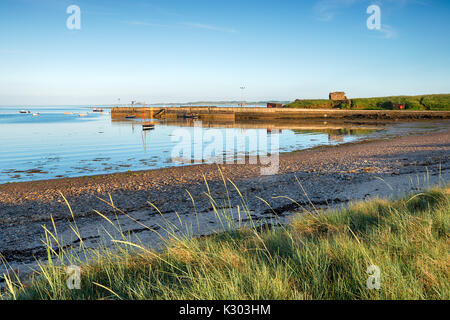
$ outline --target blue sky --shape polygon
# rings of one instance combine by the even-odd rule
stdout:
[[[0,0],[0,105],[41,104],[109,104],[134,100],[150,102],[180,102],[204,100],[240,100],[240,87],[245,85],[244,100],[292,100],[298,98],[327,98],[329,91],[345,90],[350,98],[404,94],[450,93],[450,1],[426,0],[337,0],[297,1],[231,0],[224,1],[170,0],[155,1],[133,0],[124,1],[102,0]],[[73,3],[81,8],[81,30],[66,29],[66,8]],[[381,7],[381,30],[369,30],[366,25],[367,15],[366,10],[372,3]]]

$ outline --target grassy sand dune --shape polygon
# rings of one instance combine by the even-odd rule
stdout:
[[[49,263],[41,267],[29,284],[19,284],[11,275],[6,277],[8,287],[2,298],[11,299],[450,299],[450,293],[450,188],[441,186],[394,201],[379,199],[356,203],[345,209],[322,211],[313,209],[295,217],[290,225],[271,227],[267,224],[258,226],[250,220],[246,226],[226,225],[226,209],[216,210],[218,219],[222,219],[227,231],[205,237],[194,238],[176,231],[176,227],[169,225],[164,228],[173,235],[167,242],[167,248],[162,252],[155,252],[137,243],[129,243],[126,235],[117,241],[117,250],[101,249],[89,252],[90,261],[81,266],[81,289],[68,290],[66,266],[81,263],[74,255],[52,243],[57,243],[57,232],[46,231]],[[380,290],[367,288],[368,270],[371,265],[380,270]],[[248,210],[243,201],[242,215]]]

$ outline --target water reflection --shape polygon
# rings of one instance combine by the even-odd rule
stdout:
[[[186,129],[179,135],[187,137],[187,141],[182,142],[184,150],[188,149],[184,156],[175,155],[165,163],[180,164],[226,162],[231,160],[238,162],[249,157],[260,155],[265,152],[271,153],[298,150],[325,144],[333,144],[347,142],[366,137],[372,133],[383,130],[384,124],[367,123],[332,122],[314,121],[272,121],[268,122],[260,121],[208,121],[182,118],[161,120],[144,118],[140,119],[131,119],[117,118],[112,120],[112,126],[130,127],[133,134],[136,130],[141,130],[144,152],[147,152],[147,145],[152,135],[156,136],[167,128],[175,130]],[[202,149],[215,149],[211,154],[206,155],[202,152],[195,154],[192,149],[196,149],[200,143]],[[275,140],[271,136],[276,136],[277,142],[276,151],[271,147],[270,142]],[[194,132],[196,128],[202,130],[196,137]],[[211,136],[216,137],[211,141],[204,138]],[[264,146],[266,139],[269,144],[268,149]],[[173,132],[170,135],[172,143],[174,139]]]
[[[147,119],[129,120],[131,119],[112,119],[112,124],[116,125],[131,126],[133,133],[135,128],[141,126],[143,131],[150,130],[154,130],[155,126],[194,127],[199,124],[202,128],[240,128],[241,130],[260,129],[265,129],[267,134],[282,134],[284,130],[289,130],[296,134],[303,135],[316,133],[328,135],[328,142],[344,142],[346,137],[365,137],[375,132],[383,130],[386,124],[380,123],[359,123],[332,121],[333,122],[325,121],[275,121],[266,122],[244,121],[209,121],[189,119],[173,119],[169,120]]]
[[[37,108],[30,111],[41,114],[35,117],[25,114],[19,114],[17,109],[0,109],[0,183],[89,175],[176,166],[192,163],[209,163],[218,161],[238,161],[260,154],[276,152],[286,152],[324,145],[344,143],[366,138],[386,129],[386,124],[310,121],[306,122],[285,120],[273,122],[255,121],[201,121],[194,119],[180,119],[162,120],[137,118],[133,119],[111,119],[111,114],[93,113],[85,107],[60,107],[58,108]],[[186,151],[185,155],[175,153],[178,149]],[[79,117],[77,113],[87,113],[87,117]],[[271,150],[272,146],[276,146],[276,150]]]

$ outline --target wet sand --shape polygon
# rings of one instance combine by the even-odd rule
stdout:
[[[114,217],[114,209],[98,198],[109,200],[109,193],[116,206],[134,218],[139,220],[139,224],[120,213],[118,218],[124,230],[151,246],[157,247],[162,243],[157,235],[142,226],[146,225],[158,230],[160,224],[170,221],[182,229],[191,225],[194,234],[205,234],[221,229],[213,215],[211,201],[206,195],[205,177],[216,203],[235,207],[242,206],[241,199],[229,182],[230,201],[217,165],[204,164],[144,171],[75,178],[16,183],[0,185],[0,253],[16,268],[23,270],[25,265],[33,265],[35,258],[45,257],[45,251],[41,242],[44,224],[51,229],[50,213],[54,217],[59,232],[64,238],[67,245],[80,243],[68,226],[71,215],[60,193],[64,194],[71,205],[85,244],[89,247],[97,247],[102,237],[101,227],[114,232],[93,210],[97,210],[109,217]],[[311,207],[341,206],[353,201],[378,196],[382,197],[397,196],[441,181],[450,182],[450,131],[412,136],[408,136],[325,147],[280,155],[280,166],[277,174],[266,176],[260,174],[260,165],[220,164],[224,176],[235,183],[247,201],[252,219],[257,220],[277,217],[281,223],[288,221],[291,214],[300,210],[299,206]],[[163,213],[162,217],[148,202],[152,202]],[[194,207],[186,190],[193,196],[195,203]],[[284,196],[294,199],[297,204],[284,197],[277,196]],[[258,197],[265,199],[271,207],[262,201]]]

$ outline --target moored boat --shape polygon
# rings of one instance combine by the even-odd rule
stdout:
[[[198,119],[198,115],[192,114],[192,113],[190,114],[185,114],[184,117],[186,119]]]
[[[154,126],[143,126],[142,129],[144,131],[154,130]]]
[[[155,128],[155,124],[150,122],[146,122],[148,123],[144,123],[142,124],[142,128],[145,132],[147,130],[151,130]]]

